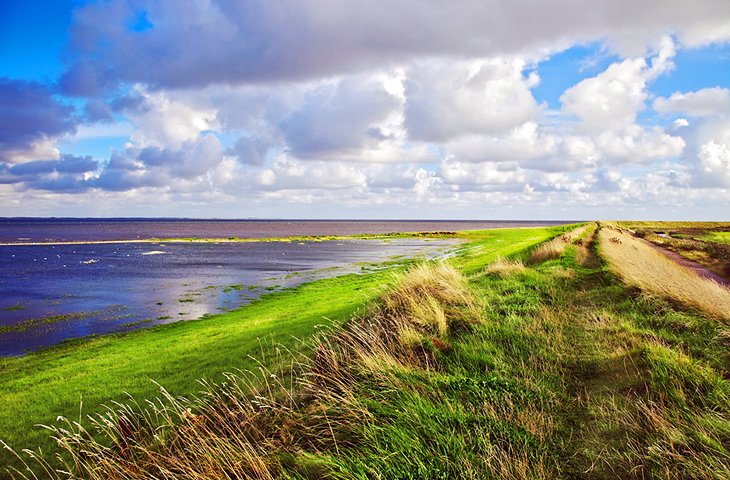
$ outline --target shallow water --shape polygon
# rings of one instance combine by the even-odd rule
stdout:
[[[0,218],[0,243],[19,242],[43,242],[129,240],[156,238],[226,238],[231,237],[258,238],[297,236],[370,234],[398,232],[447,231],[484,229],[510,227],[555,225],[567,222],[488,221],[383,221],[337,220],[333,221],[311,220],[197,220],[175,219],[26,219]]]
[[[416,239],[306,242],[200,243],[134,243],[55,245],[22,245],[0,246],[0,356],[18,355],[68,339],[128,330],[200,317],[238,307],[268,291],[294,286],[309,280],[351,272],[358,272],[367,267],[361,263],[382,262],[396,257],[435,256],[456,242],[448,240]]]

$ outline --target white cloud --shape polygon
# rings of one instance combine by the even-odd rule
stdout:
[[[523,170],[513,165],[483,164],[465,163],[446,160],[440,165],[439,174],[447,185],[456,187],[460,191],[521,191],[529,179]]]
[[[643,58],[625,60],[612,65],[604,72],[595,77],[584,80],[567,90],[561,97],[564,111],[577,117],[581,121],[580,128],[589,131],[598,131],[618,129],[623,128],[634,123],[637,113],[642,107],[647,96],[645,90],[647,64]]]
[[[631,58],[612,64],[603,72],[596,76],[584,80],[565,91],[561,98],[564,112],[574,115],[580,120],[580,128],[589,132],[598,132],[608,130],[619,130],[634,124],[638,112],[643,111],[648,96],[647,83],[672,67],[671,59],[675,53],[673,41],[668,37],[664,37],[659,49],[649,62],[642,58]]]
[[[655,100],[652,107],[659,113],[678,113],[696,117],[700,117],[718,115],[724,115],[730,113],[730,92],[727,88],[713,87],[686,93],[676,92],[669,97],[660,97]]]
[[[699,168],[702,176],[710,186],[719,186],[730,187],[730,143],[717,143],[714,141],[710,141],[700,146],[698,154],[700,162]]]
[[[314,190],[319,189],[334,190],[366,187],[367,177],[360,168],[344,163],[338,162],[300,161],[283,155],[276,158],[272,166],[259,174],[258,181],[260,186],[270,190],[280,190],[295,189]]]
[[[606,131],[598,135],[596,139],[596,144],[602,155],[613,163],[617,161],[639,163],[670,157],[677,157],[682,153],[686,143],[682,137],[668,135],[660,127],[647,128],[634,125],[628,127],[621,133]]]
[[[134,90],[135,94],[140,96],[143,100],[142,107],[125,113],[135,128],[130,137],[135,146],[140,147],[180,148],[185,142],[197,139],[203,130],[216,129],[216,111],[208,106],[200,106],[187,103],[184,98],[177,98],[171,93],[163,91],[151,92],[141,85],[137,85]]]
[[[484,60],[462,61],[435,61],[419,63],[407,70],[405,84],[405,124],[410,139],[434,142],[440,142],[470,134],[503,133],[534,118],[541,111],[530,90],[537,80],[535,76],[523,77],[525,62],[520,59],[493,58]]]
[[[471,135],[459,138],[444,144],[449,155],[460,161],[471,162],[496,162],[513,161],[518,162],[528,160],[543,159],[555,153],[558,148],[558,138],[542,131],[537,123],[530,121],[513,128],[502,135]]]

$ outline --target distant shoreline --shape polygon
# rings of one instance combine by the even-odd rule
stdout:
[[[529,228],[566,225],[562,222],[526,222],[517,220],[500,222],[462,221],[385,221],[381,222],[365,221],[291,221],[292,225],[281,226],[283,221],[258,221],[259,228],[225,228],[213,225],[214,221],[179,221],[168,222],[183,225],[183,228],[137,228],[134,221],[85,221],[78,224],[85,227],[65,226],[69,221],[29,221],[1,222],[12,228],[5,232],[0,231],[0,246],[86,245],[136,243],[232,243],[343,240],[422,237],[450,238],[465,232],[510,228]],[[108,228],[101,225],[132,225],[132,228]],[[303,227],[305,223],[318,225]],[[156,222],[146,222],[140,222],[151,225]],[[62,228],[53,228],[54,223]]]

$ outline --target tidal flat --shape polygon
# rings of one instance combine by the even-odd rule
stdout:
[[[110,243],[11,245],[0,246],[0,356],[19,355],[71,339],[118,332],[160,324],[193,319],[237,308],[259,297],[262,293],[291,287],[320,278],[359,272],[368,266],[400,258],[430,258],[457,244],[458,240],[443,238],[394,238],[385,240],[350,239],[315,241],[278,242],[132,243],[128,242]]]

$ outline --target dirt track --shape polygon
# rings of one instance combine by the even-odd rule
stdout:
[[[700,276],[704,278],[710,279],[730,289],[730,280],[727,279],[709,270],[702,265],[675,252],[652,242],[640,239],[655,249],[682,266],[692,270]]]

